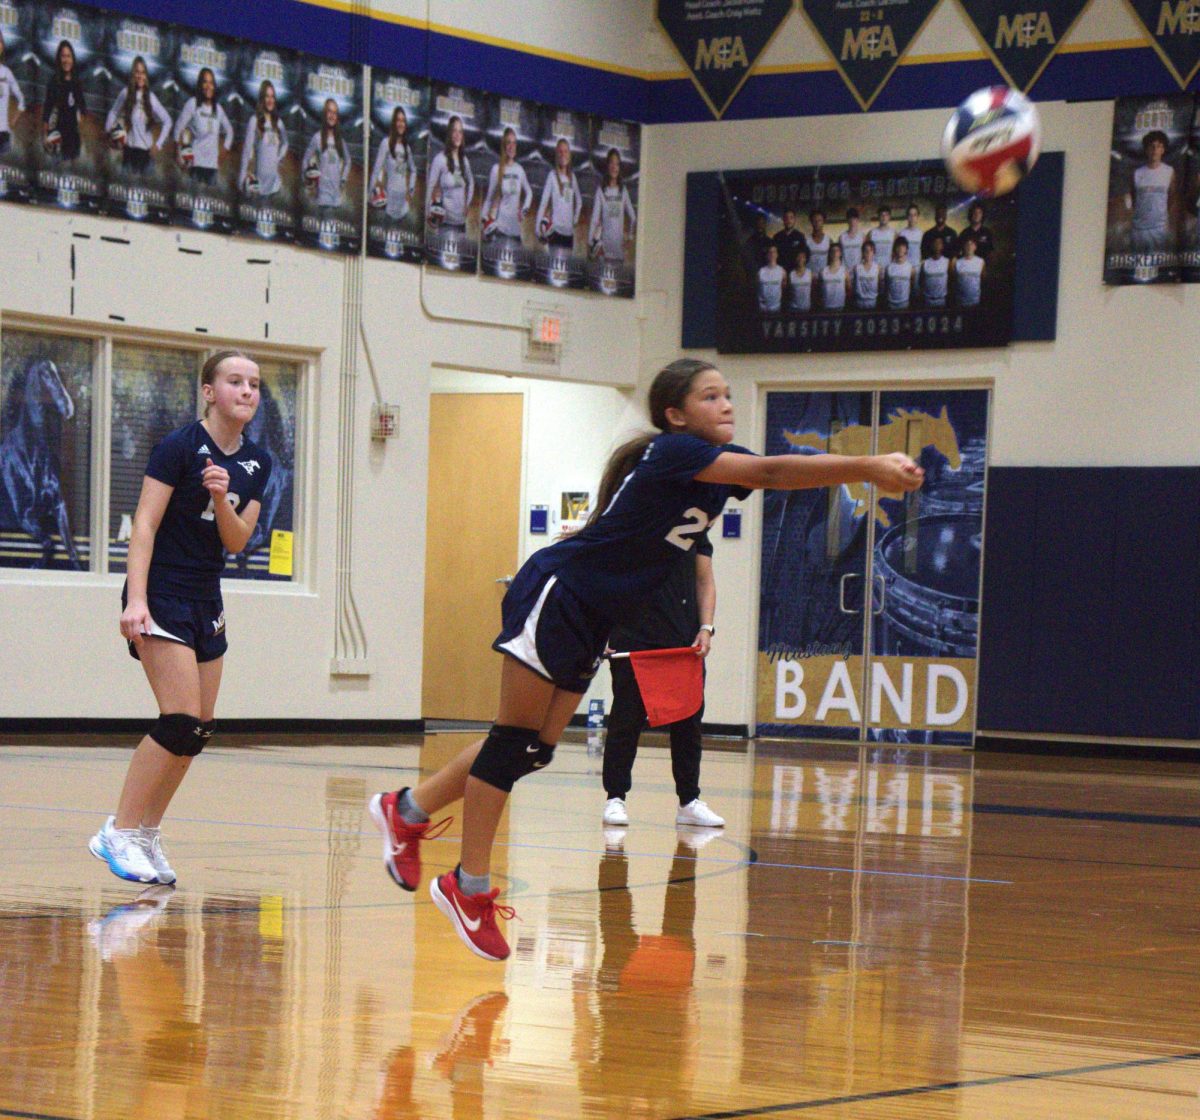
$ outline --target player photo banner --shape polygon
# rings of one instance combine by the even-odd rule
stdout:
[[[534,281],[557,288],[584,288],[587,284],[587,249],[590,221],[590,207],[598,178],[592,159],[592,118],[585,114],[543,105],[539,133],[539,164],[532,182],[536,203],[536,234],[540,245],[534,259]]]
[[[531,280],[538,243],[536,232],[536,202],[531,181],[540,179],[545,173],[544,161],[539,151],[541,107],[538,103],[490,94],[487,99],[487,123],[483,132],[490,165],[477,182],[481,195],[479,215],[480,241],[480,266],[483,274],[506,280]]]
[[[1104,278],[1106,285],[1176,282],[1181,279],[1181,267],[1186,259],[1193,274],[1198,267],[1196,216],[1185,212],[1184,200],[1190,178],[1188,153],[1189,141],[1195,126],[1196,102],[1190,94],[1167,96],[1122,98],[1115,103],[1111,148]]]
[[[173,118],[164,101],[174,101],[174,32],[168,26],[115,13],[107,13],[103,68],[107,76],[104,101],[96,110],[103,113],[106,186],[104,213],[129,220],[165,223],[170,220],[174,179],[171,154]]]
[[[370,135],[368,156],[372,159],[368,181],[367,250],[370,256],[419,263],[424,259],[424,228],[425,158],[429,134],[429,86],[426,80],[372,68],[369,77],[370,101]]]
[[[1156,51],[1181,88],[1187,86],[1200,68],[1200,4],[1195,0],[1128,0],[1128,4],[1144,27]]]
[[[831,3],[827,0],[801,0],[801,8],[815,31],[830,53],[837,68],[863,110],[868,109],[938,4],[940,0],[857,0],[853,3]]]
[[[1090,0],[1044,0],[1034,7],[1023,0],[958,0],[982,44],[1009,85],[1027,92],[1039,77]]]
[[[477,268],[480,191],[486,184],[487,171],[491,160],[482,136],[487,116],[487,95],[477,90],[443,83],[433,83],[431,89],[430,119],[425,204],[425,250],[427,264],[450,271],[474,272]]]
[[[113,80],[106,66],[105,46],[106,14],[78,4],[45,3],[35,6],[31,64],[37,71],[38,108],[33,130],[38,140],[30,146],[30,170],[36,201],[69,210],[97,213],[104,202],[107,150],[103,126]]]
[[[770,353],[837,350],[882,350],[998,346],[1010,342],[1012,331],[1017,192],[984,202],[966,194],[948,176],[942,162],[925,162],[726,172],[720,176],[717,349],[727,353]]]
[[[180,28],[177,34],[173,78],[163,84],[173,100],[167,105],[174,117],[172,159],[174,182],[172,222],[198,230],[231,233],[236,229],[241,136],[245,118],[254,109],[240,87],[239,72],[242,52],[233,40]]]
[[[656,14],[660,25],[684,63],[697,90],[716,118],[720,118],[749,76],[758,60],[793,9],[793,0],[758,0],[750,4],[742,0],[657,0]]]
[[[32,0],[0,0],[0,201],[30,202],[33,191],[31,172],[34,145],[40,144],[35,109],[39,99],[39,65],[34,45],[35,8]]]
[[[593,122],[592,164],[597,176],[589,223],[587,281],[589,288],[602,294],[632,298],[634,294],[635,264],[635,238],[640,170],[640,126],[629,122],[595,118]]]
[[[307,140],[299,126],[306,117],[296,85],[302,68],[295,52],[243,43],[235,72],[242,116],[240,153],[237,157],[237,231],[265,240],[291,242],[297,239],[297,214],[300,204],[299,157]]]
[[[300,160],[303,188],[300,197],[299,239],[302,244],[323,250],[352,254],[360,251],[362,234],[363,144],[363,71],[360,65],[327,61],[301,56],[297,85],[302,113],[298,116],[301,138],[306,143]]]

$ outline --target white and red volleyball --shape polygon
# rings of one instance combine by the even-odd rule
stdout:
[[[1020,92],[1003,86],[978,89],[962,102],[949,119],[943,135],[942,152],[947,168],[958,185],[972,194],[996,196],[1011,192],[1032,169],[1040,153],[1041,135],[1040,119],[1035,105]]]

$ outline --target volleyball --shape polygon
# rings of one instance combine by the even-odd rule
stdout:
[[[1032,169],[1040,153],[1041,131],[1039,116],[1035,105],[1020,92],[1003,86],[978,89],[962,102],[949,119],[943,135],[942,154],[951,176],[960,187],[973,194],[994,196],[1011,192]]]

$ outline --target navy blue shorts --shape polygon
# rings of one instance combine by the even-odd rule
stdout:
[[[527,564],[517,574],[502,603],[502,631],[493,644],[493,648],[514,658],[539,675],[565,691],[585,693],[601,661],[613,623],[583,602],[554,576],[539,572]]]
[[[226,637],[223,602],[220,597],[213,600],[191,600],[163,594],[149,593],[147,597],[149,610],[153,623],[150,635],[184,644],[195,651],[197,664],[218,659],[226,653],[228,645]],[[140,661],[135,642],[130,641],[128,645],[131,656]],[[127,606],[127,589],[122,590],[122,607]]]

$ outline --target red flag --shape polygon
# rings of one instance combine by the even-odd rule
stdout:
[[[694,647],[633,651],[628,655],[640,690],[650,726],[656,727],[670,724],[694,715],[703,704],[703,673],[702,660]]]

